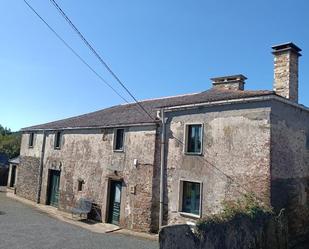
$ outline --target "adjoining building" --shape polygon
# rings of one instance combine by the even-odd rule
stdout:
[[[8,161],[9,159],[7,155],[3,153],[0,153],[0,186],[6,186],[8,177],[8,165],[9,165]]]
[[[70,210],[80,197],[92,198],[102,216],[96,219],[134,230],[150,232],[157,231],[160,225],[191,222],[210,213],[220,212],[222,201],[238,198],[243,193],[253,193],[261,200],[277,209],[286,208],[289,219],[290,236],[309,234],[309,109],[298,103],[298,60],[301,50],[292,42],[272,47],[275,59],[274,70],[274,90],[245,91],[245,76],[238,75],[213,78],[213,87],[209,90],[199,93],[141,101],[140,103],[151,116],[146,115],[137,104],[119,105],[92,113],[23,129],[20,159],[16,188],[17,195],[64,210]]]

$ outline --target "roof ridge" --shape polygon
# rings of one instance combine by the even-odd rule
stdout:
[[[196,92],[194,93],[184,94],[169,96],[154,98],[144,99],[137,102],[143,103],[142,102],[154,101],[155,100],[167,99],[181,97],[194,95],[199,94],[204,92]],[[128,103],[120,104],[120,106],[130,105],[132,104],[136,104],[136,102],[132,102]]]

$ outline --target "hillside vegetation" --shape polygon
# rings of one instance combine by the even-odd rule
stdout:
[[[20,132],[12,132],[9,128],[3,127],[1,124],[0,126],[0,153],[2,153],[6,154],[9,158],[13,158],[19,155],[20,148],[21,134]]]

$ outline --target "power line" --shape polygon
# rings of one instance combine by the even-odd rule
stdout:
[[[110,67],[102,58],[91,45],[87,40],[85,37],[72,22],[68,16],[66,14],[56,2],[55,0],[50,0],[51,2],[55,7],[58,11],[82,40],[85,44],[103,65],[108,71],[116,80],[131,97],[136,103],[147,115],[150,119],[154,120],[154,119],[151,115],[135,97],[120,79],[113,71]]]
[[[108,70],[118,82],[128,93],[146,114],[152,119],[154,119],[152,117],[147,111],[138,101],[134,96],[125,86],[116,75],[98,54],[74,25],[66,15],[57,4],[54,0],[50,0],[60,12],[63,16],[70,24],[74,30],[78,33],[85,43]],[[126,102],[128,103],[128,101],[123,97],[107,82],[74,50],[68,43],[63,40],[60,36],[32,7],[26,0],[23,1],[28,5],[28,6],[45,24],[73,53],[94,73],[106,84],[120,97]],[[216,166],[208,161],[204,158],[199,158],[233,182],[237,184],[237,186],[244,190],[246,192],[252,192],[244,187],[234,179]],[[171,137],[178,141],[184,147],[184,143],[179,139],[173,136]],[[263,202],[263,200],[262,200],[254,194],[255,198],[260,201]]]
[[[112,90],[123,100],[127,103],[129,103],[129,101],[124,98],[120,93],[118,93],[116,89],[110,84],[98,73],[76,52],[58,33],[45,21],[31,5],[25,0],[24,1],[28,7],[32,10],[39,19],[52,31],[56,36],[72,53],[85,65],[103,82]]]
[[[265,202],[261,199],[254,193],[251,190],[244,187],[239,183],[238,184],[237,180],[233,179],[233,177],[227,174],[219,168],[213,164],[203,157],[197,157],[201,160],[205,162],[206,162],[206,166],[208,164],[209,165],[223,175],[228,179],[233,182],[240,188],[246,192],[248,193],[252,193],[255,198],[262,203],[264,203]],[[174,139],[183,146],[185,146],[185,145],[181,140],[176,137],[172,135],[171,137]],[[244,194],[242,192],[237,190],[240,194]]]

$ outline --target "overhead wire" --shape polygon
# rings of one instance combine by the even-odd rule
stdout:
[[[85,37],[73,23],[68,16],[57,3],[55,0],[50,0],[50,1],[62,16],[71,27],[77,34],[82,40],[85,44],[96,57],[101,63],[108,71],[121,86],[130,96],[136,103],[146,114],[151,120],[155,120],[152,116],[145,108],[137,99],[125,85],[116,74],[110,67],[103,59],[88,41]]]
[[[39,19],[51,30],[54,34],[70,51],[85,65],[104,83],[116,94],[123,100],[127,103],[129,103],[129,101],[124,97],[110,84],[98,73],[76,52],[58,33],[50,26],[36,10],[25,0],[24,1],[28,7],[32,10]]]
[[[154,118],[149,113],[140,103],[128,89],[124,84],[111,69],[94,49],[80,32],[67,16],[64,12],[54,0],[50,0],[75,31],[76,31],[84,42],[95,55],[112,75],[117,81],[127,92],[147,115],[152,119]],[[70,49],[88,68],[95,74],[108,86],[121,98],[126,102],[130,103],[122,96],[101,76],[74,50],[51,26],[47,23],[29,3],[25,0],[24,1],[27,5],[39,18],[58,38],[60,40],[64,43],[66,47]],[[240,183],[239,183],[231,176],[227,174],[210,162],[204,158],[200,158],[210,166],[219,172],[231,181],[235,183],[242,189],[246,192],[253,192],[242,186]],[[186,146],[182,141],[174,136],[171,137],[177,140],[182,146]],[[254,195],[257,200],[264,202],[260,198]]]

